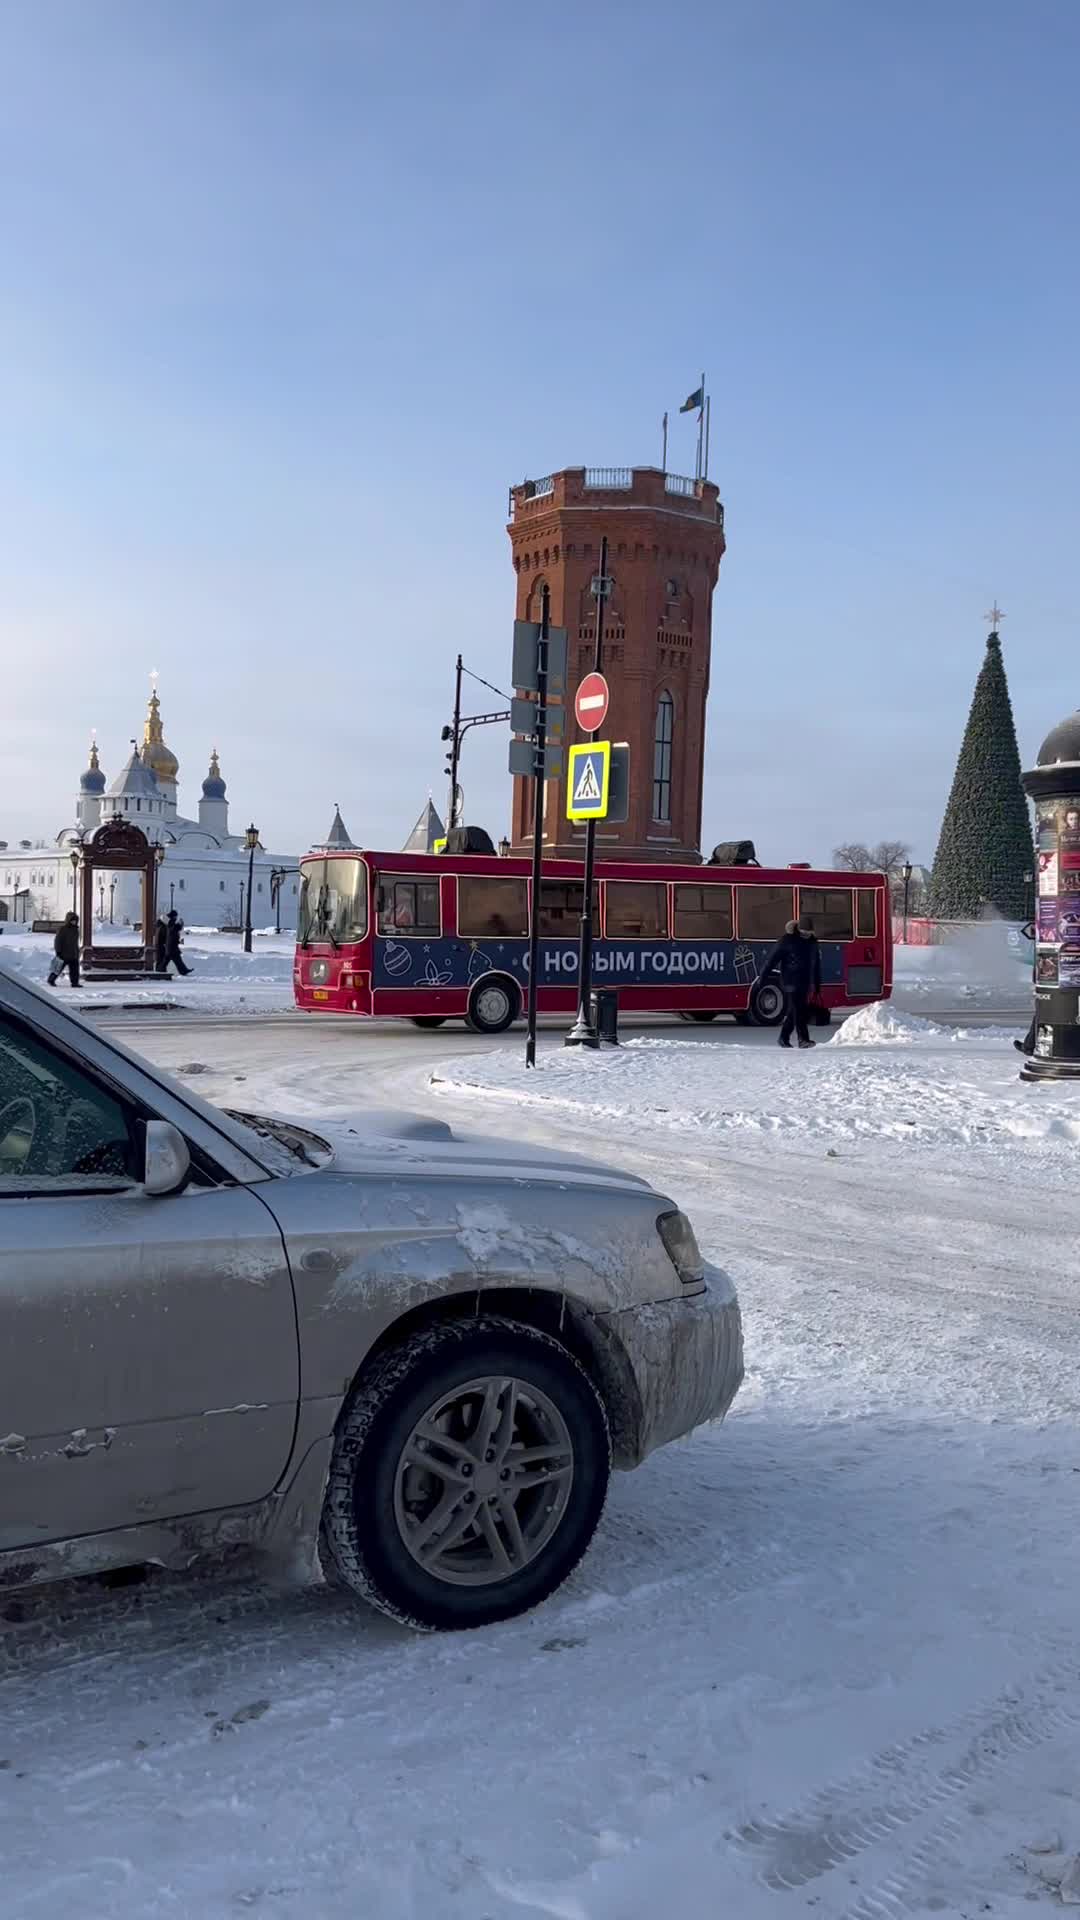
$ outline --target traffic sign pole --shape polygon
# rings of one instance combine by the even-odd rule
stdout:
[[[599,1049],[599,1036],[592,1020],[591,989],[593,942],[592,902],[595,851],[596,821],[590,818],[586,824],[586,832],[582,910],[579,941],[578,1006],[575,1023],[565,1038],[565,1045]],[[601,676],[604,620],[610,582],[607,576],[608,540],[606,534],[601,537],[599,572],[595,587],[596,597],[595,641],[593,671],[596,676]],[[606,706],[597,724],[602,724]]]
[[[525,1063],[527,1069],[535,1067],[536,1057],[538,976],[539,972],[539,939],[547,734],[548,660],[550,625],[550,594],[546,582],[541,589],[541,618],[537,654],[537,713],[535,737],[534,800],[534,824],[529,949],[528,1026]]]

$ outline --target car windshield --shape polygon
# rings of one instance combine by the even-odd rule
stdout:
[[[366,863],[358,859],[329,858],[304,862],[301,868],[301,882],[298,912],[298,941],[303,947],[314,941],[338,945],[363,939],[368,929],[368,873]]]

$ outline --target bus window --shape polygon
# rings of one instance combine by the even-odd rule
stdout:
[[[799,912],[810,917],[813,922],[814,931],[820,941],[847,942],[854,937],[852,892],[848,889],[799,888]]]
[[[542,881],[540,893],[539,934],[545,938],[576,938],[579,930],[583,904],[583,885],[577,882],[555,881]],[[599,931],[599,888],[593,885],[593,919],[594,933]]]
[[[777,940],[784,933],[787,923],[795,917],[792,887],[770,885],[741,885],[737,887],[738,935],[743,940]]]
[[[667,938],[667,885],[613,881],[607,881],[606,886],[606,932],[608,938]]]
[[[527,884],[524,878],[472,876],[461,876],[458,881],[458,933],[463,936],[487,937],[499,935],[524,938],[528,932]]]
[[[732,904],[732,889],[728,884],[697,885],[677,884],[674,889],[674,938],[679,939],[712,940],[729,940],[733,935]]]
[[[301,869],[297,935],[300,946],[306,946],[312,941],[358,942],[365,937],[367,930],[367,867],[359,859],[335,859],[305,862]]]
[[[382,934],[437,938],[441,932],[441,918],[438,882],[419,881],[409,876],[382,875],[379,880],[378,895],[378,932]]]
[[[856,893],[857,911],[857,933],[860,938],[874,938],[877,930],[876,919],[876,891],[869,889],[858,889]]]

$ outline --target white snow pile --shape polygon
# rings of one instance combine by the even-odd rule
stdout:
[[[246,954],[239,933],[197,932],[186,932],[182,952],[191,972],[187,977],[146,981],[138,984],[87,982],[79,994],[70,993],[70,1005],[84,1009],[118,1002],[151,1005],[180,1000],[204,1013],[278,1011],[293,1006],[292,980],[294,939],[290,933],[256,935],[255,952]],[[0,940],[0,967],[37,984],[44,984],[53,954],[53,936],[7,925]],[[95,939],[106,945],[129,946],[135,944],[132,930],[108,925],[95,928]],[[58,990],[69,1005],[66,981]]]
[[[1080,1130],[1080,1094],[1068,1087],[1032,1087],[1020,1080],[1010,1041],[973,1034],[958,1040],[911,1016],[892,1014],[898,1043],[882,1044],[882,1029],[889,1035],[889,1009],[873,1008],[852,1018],[869,1026],[869,1039],[802,1052],[751,1042],[639,1038],[611,1051],[566,1050],[557,1040],[542,1047],[536,1070],[527,1073],[518,1048],[444,1061],[432,1083],[436,1091],[514,1102],[578,1116],[598,1153],[629,1128],[636,1139],[677,1135],[702,1147],[754,1138],[832,1153],[880,1142],[909,1154],[962,1155],[973,1149],[1017,1167],[1019,1157],[1040,1156],[1063,1180],[1074,1178]]]
[[[881,1002],[861,1008],[842,1023],[829,1043],[833,1046],[860,1047],[871,1045],[910,1045],[922,1040],[940,1041],[946,1037],[945,1030],[926,1019],[906,1012],[888,1002]]]

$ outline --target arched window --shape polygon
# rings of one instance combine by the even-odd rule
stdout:
[[[657,704],[654,737],[654,759],[652,816],[654,821],[666,823],[671,820],[671,785],[674,717],[674,704],[671,694],[666,690],[661,693]]]

